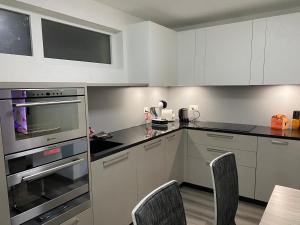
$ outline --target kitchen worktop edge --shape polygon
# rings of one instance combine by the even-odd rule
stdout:
[[[268,127],[264,126],[257,126],[249,132],[234,131],[226,130],[218,130],[201,127],[194,123],[181,123],[177,122],[170,123],[171,127],[164,131],[152,129],[151,124],[146,124],[125,129],[113,132],[112,133],[113,138],[108,140],[123,143],[125,143],[121,145],[98,153],[91,154],[91,161],[93,162],[125,150],[133,147],[147,142],[164,136],[177,131],[184,129],[192,130],[209,131],[214,132],[235,134],[242,135],[262,137],[283,139],[292,140],[296,140],[300,141],[300,131],[286,130],[274,130]],[[158,132],[152,135],[148,135],[144,134],[150,131]],[[131,136],[129,137],[123,138],[126,136]]]

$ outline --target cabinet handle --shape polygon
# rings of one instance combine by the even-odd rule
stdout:
[[[207,151],[212,152],[224,154],[229,152],[228,151],[214,148],[207,148]]]
[[[80,221],[80,220],[77,216],[74,221],[74,223],[75,225],[79,223]]]
[[[272,144],[281,145],[288,145],[289,143],[290,142],[282,141],[272,140],[272,142],[271,140]]]
[[[48,101],[42,102],[35,102],[19,103],[13,103],[13,106],[17,108],[24,107],[42,106],[55,105],[68,104],[81,103],[81,100],[69,100],[65,101],[50,101],[46,102]]]
[[[174,139],[172,138],[176,137],[176,134],[171,135],[173,136],[167,136],[167,140]]]
[[[144,145],[145,150],[149,150],[161,144],[161,138],[160,140],[147,145]]]
[[[207,136],[209,137],[218,138],[229,139],[233,139],[234,137],[235,136],[221,135],[208,133]]]
[[[105,168],[112,165],[124,160],[128,158],[129,153],[128,152],[124,154],[109,160],[105,161],[103,161],[103,167]]]
[[[73,225],[75,225],[79,223],[80,221],[81,220],[77,217],[72,218],[74,219],[69,220],[68,224]]]

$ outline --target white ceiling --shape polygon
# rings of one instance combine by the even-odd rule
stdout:
[[[133,15],[144,19],[153,21],[166,26],[174,28],[186,26],[231,18],[244,16],[248,16],[254,14],[292,8],[293,7],[300,7],[300,0],[95,0],[126,12]]]

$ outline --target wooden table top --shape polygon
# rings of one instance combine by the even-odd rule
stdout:
[[[281,186],[275,186],[272,194],[266,209],[261,220],[260,225],[300,225],[300,190],[290,188]]]

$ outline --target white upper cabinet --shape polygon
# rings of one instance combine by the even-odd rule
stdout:
[[[253,29],[252,50],[251,71],[251,76],[250,85],[263,85],[264,83],[264,57],[266,41],[266,34],[265,36],[266,30],[266,19],[264,18],[264,19],[253,20]]]
[[[205,85],[250,85],[250,73],[251,53],[252,31],[252,21],[245,21],[247,22],[242,22],[211,27],[206,28],[206,42],[205,65]]]
[[[197,29],[196,32],[196,44],[195,49],[196,47],[195,58],[195,81],[197,85],[205,85],[204,73],[205,65],[205,59],[206,41],[206,29],[204,28],[200,29]]]
[[[138,23],[127,27],[126,34],[126,42],[127,58],[126,56],[127,62],[127,67],[128,79],[129,83],[143,83],[148,84],[149,80],[148,78],[149,68],[149,63],[148,50],[149,52],[148,41],[149,37],[148,36],[149,30],[146,24],[142,23]]]
[[[129,26],[127,34],[127,67],[129,83],[145,83],[151,86],[196,86],[203,85],[207,86],[246,85],[267,85],[300,84],[300,65],[299,61],[300,55],[300,12],[278,16],[209,27],[177,32],[151,22],[143,22]]]
[[[141,22],[141,23],[130,25],[127,30],[126,44],[127,48],[127,55],[128,77],[129,83],[149,83],[150,86],[171,86],[176,85],[177,55],[177,35],[175,31],[154,23],[152,22]]]
[[[196,31],[194,30],[189,30],[187,31],[182,31],[177,33],[177,85],[180,86],[191,86],[195,85],[195,62],[196,40]]]
[[[265,59],[265,63],[264,84],[300,84],[300,65],[299,61],[300,55],[300,13],[291,14],[273,17],[267,19],[266,44]]]

